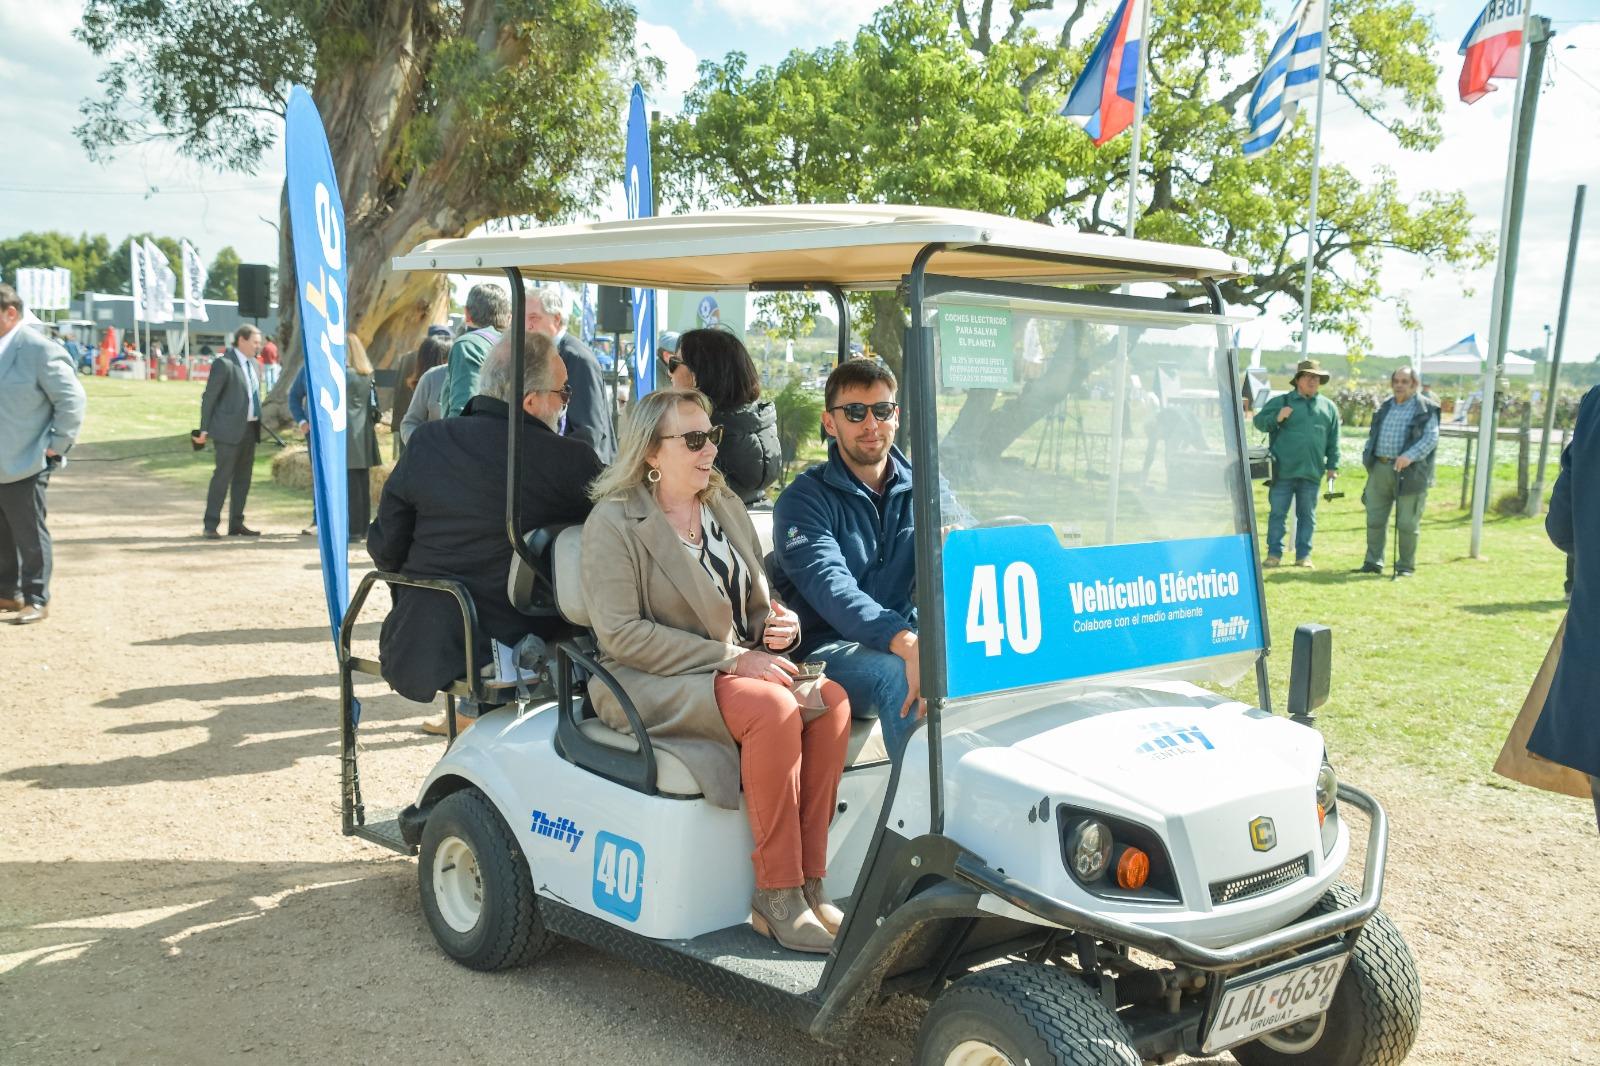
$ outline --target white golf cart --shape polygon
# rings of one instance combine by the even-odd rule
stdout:
[[[523,277],[683,290],[816,290],[836,297],[840,352],[850,351],[844,290],[897,290],[909,320],[900,400],[915,477],[917,596],[927,714],[899,761],[888,760],[875,723],[856,723],[830,837],[827,887],[847,916],[830,956],[792,954],[748,928],[751,837],[743,814],[711,807],[682,763],[651,747],[643,725],[654,713],[619,692],[633,735],[614,732],[590,714],[583,684],[616,684],[597,663],[579,577],[579,529],[541,530],[521,539],[511,492],[512,600],[529,613],[559,612],[575,630],[554,652],[555,701],[525,699],[472,678],[450,694],[506,703],[452,743],[403,812],[367,818],[357,771],[351,677],[378,667],[350,654],[350,634],[373,582],[409,580],[377,572],[360,583],[342,632],[344,831],[419,857],[422,906],[441,948],[467,966],[488,970],[534,961],[557,935],[579,940],[834,1041],[880,996],[910,992],[931,1001],[916,1049],[919,1064],[1131,1064],[1229,1050],[1244,1064],[1387,1066],[1407,1056],[1420,1018],[1420,986],[1405,942],[1379,909],[1386,850],[1386,816],[1374,798],[1337,779],[1309,713],[1327,697],[1330,644],[1325,628],[1297,631],[1288,717],[1272,714],[1264,658],[1269,645],[1234,359],[1218,284],[1242,266],[1217,251],[1089,235],[970,212],[877,205],[745,209],[426,243],[396,261],[397,268],[507,276],[513,296],[516,379],[521,380]],[[1359,891],[1338,881],[1350,855],[1350,811],[1367,827]],[[1255,670],[1257,707],[1220,695]],[[416,582],[457,596],[469,628],[474,606],[454,582]],[[518,419],[511,419],[510,481],[517,483]]]

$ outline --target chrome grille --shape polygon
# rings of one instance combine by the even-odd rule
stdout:
[[[1309,856],[1302,856],[1281,865],[1231,880],[1213,882],[1210,886],[1210,895],[1213,905],[1230,903],[1264,894],[1303,878],[1309,874]]]

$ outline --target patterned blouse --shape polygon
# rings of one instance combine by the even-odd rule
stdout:
[[[680,541],[705,571],[724,600],[729,603],[739,644],[750,644],[754,638],[751,620],[748,614],[748,601],[752,585],[751,573],[706,505],[701,504],[702,537],[697,545],[680,537]]]

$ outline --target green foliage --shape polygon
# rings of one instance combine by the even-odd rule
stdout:
[[[72,272],[72,291],[74,297],[85,289],[93,287],[91,281],[112,256],[108,240],[104,235],[82,234],[77,238],[55,231],[42,232],[26,232],[13,237],[0,239],[0,273],[5,281],[15,284],[17,269],[68,267]]]
[[[225,246],[219,250],[208,269],[204,297],[210,299],[237,300],[237,273],[241,260],[233,246]]]
[[[823,402],[822,394],[804,387],[797,375],[791,379],[786,386],[771,397],[776,410],[778,432],[782,456],[786,464],[795,459],[803,443],[815,437],[819,428]]]
[[[1041,0],[1014,0],[1009,21],[999,26],[991,0],[891,0],[852,41],[808,52],[796,50],[775,66],[750,70],[742,53],[703,63],[682,115],[657,126],[657,174],[665,199],[696,208],[719,204],[847,201],[916,203],[971,208],[1111,234],[1124,232],[1127,134],[1099,148],[1057,112],[1100,32],[1078,3],[1056,38],[1039,34],[1020,15],[1052,6]],[[1301,298],[1312,139],[1309,119],[1297,123],[1270,152],[1247,162],[1240,153],[1244,123],[1235,113],[1248,98],[1275,25],[1262,1],[1166,0],[1153,8],[1150,97],[1141,170],[1140,238],[1221,247],[1245,259],[1253,273],[1224,287],[1231,303],[1259,308],[1281,295],[1293,321]],[[1365,312],[1379,296],[1377,274],[1386,251],[1414,254],[1422,270],[1467,269],[1488,261],[1489,243],[1472,234],[1466,201],[1459,192],[1431,191],[1407,200],[1387,169],[1365,178],[1323,161],[1313,328],[1338,332],[1357,355],[1365,348]],[[1440,136],[1432,28],[1410,0],[1350,0],[1336,8],[1328,90],[1353,103],[1402,148],[1431,148]],[[874,346],[895,354],[898,321],[880,325]],[[890,306],[873,300],[868,314],[882,315]]]

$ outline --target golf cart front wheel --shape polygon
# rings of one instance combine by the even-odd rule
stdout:
[[[1420,983],[1412,955],[1393,922],[1381,910],[1375,912],[1362,929],[1328,1012],[1232,1049],[1232,1053],[1242,1066],[1397,1066],[1407,1057],[1420,1024],[1421,1002]],[[1360,898],[1352,888],[1335,884],[1321,899],[1309,916],[1353,906]]]
[[[486,797],[475,788],[466,788],[441,800],[429,815],[423,829],[418,866],[419,887],[423,912],[437,942],[448,955],[469,968],[485,971],[499,970],[528,963],[548,949],[552,938],[540,920],[529,867],[514,835]]]
[[[932,1003],[919,1033],[916,1063],[920,1066],[1137,1066],[1142,1062],[1123,1023],[1077,975],[1057,967],[1033,964],[1012,964],[984,970],[959,979]]]

